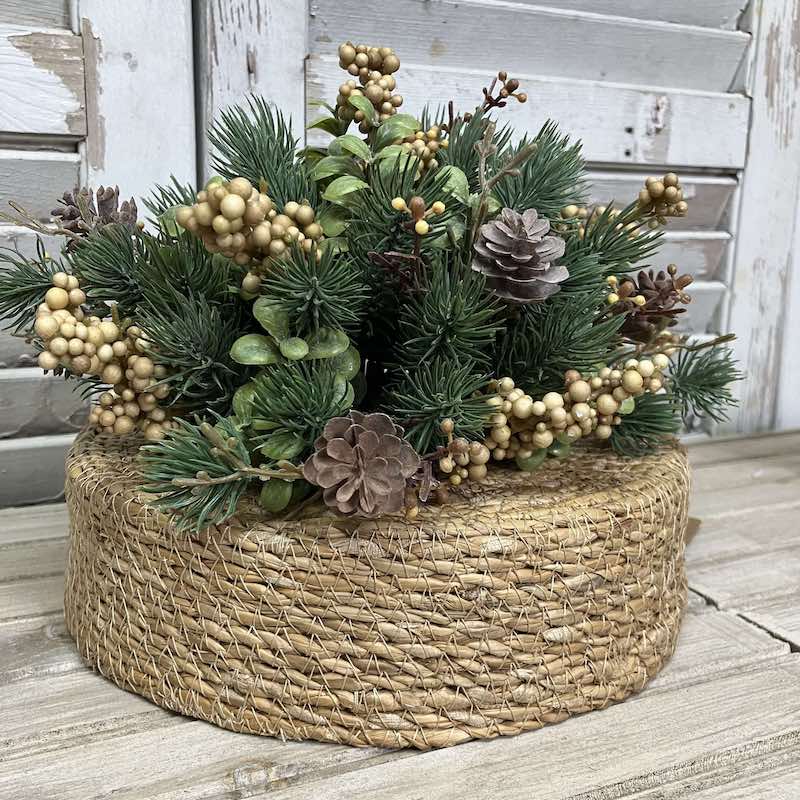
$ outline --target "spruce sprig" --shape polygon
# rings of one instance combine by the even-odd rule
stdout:
[[[537,148],[523,164],[516,175],[508,176],[495,187],[494,194],[502,207],[510,207],[520,212],[534,207],[539,214],[552,220],[558,218],[562,208],[570,203],[581,204],[585,201],[587,186],[584,176],[585,165],[582,155],[582,146],[580,141],[572,143],[569,136],[561,134],[555,121],[547,121],[534,139]],[[529,143],[527,136],[500,155],[500,162],[508,161]]]
[[[414,371],[406,371],[398,386],[390,392],[386,405],[387,410],[406,431],[406,437],[419,453],[429,453],[445,438],[440,427],[443,420],[450,418],[454,423],[454,435],[471,439],[481,437],[490,412],[485,396],[477,394],[486,385],[488,378],[471,362],[456,364],[440,358],[422,364]]]
[[[212,162],[216,170],[225,178],[246,177],[256,186],[266,181],[266,190],[281,208],[290,200],[299,201],[306,199],[314,206],[317,200],[317,193],[314,181],[310,179],[304,163],[297,160],[297,140],[293,137],[290,125],[279,110],[272,108],[264,98],[252,95],[247,100],[247,107],[233,106],[223,111],[218,119],[211,124],[208,133],[209,142],[214,151]]]
[[[159,496],[151,500],[149,504],[162,511],[176,514],[176,524],[179,530],[192,530],[198,532],[209,525],[220,524],[234,514],[238,503],[250,480],[246,470],[251,464],[251,458],[242,433],[230,419],[217,417],[215,427],[206,422],[195,425],[178,418],[179,427],[168,431],[163,441],[144,445],[140,450],[139,461],[144,481],[141,491]]]
[[[355,334],[361,327],[369,294],[369,288],[361,272],[347,253],[337,253],[331,248],[324,248],[319,263],[314,252],[307,253],[295,246],[285,261],[280,262],[263,283],[262,294],[268,297],[279,309],[287,314],[290,323],[298,337],[317,332],[320,327],[328,327]]]
[[[636,202],[624,207],[616,217],[612,215],[613,205],[609,204],[603,213],[589,223],[582,241],[583,248],[597,256],[606,275],[628,271],[639,268],[639,264],[658,250],[663,232],[657,229],[651,230],[648,226],[649,220],[641,216],[641,210]]]
[[[556,295],[543,304],[530,304],[522,307],[518,318],[510,323],[499,352],[499,374],[510,376],[531,395],[563,390],[564,372],[569,369],[587,371],[599,363],[604,362],[617,346],[619,328],[624,320],[622,316],[600,317],[598,295],[594,292],[572,295]]]
[[[738,370],[734,356],[730,348],[723,345],[715,345],[710,347],[700,349],[688,348],[681,351],[670,372],[669,379],[670,390],[680,404],[682,416],[686,423],[691,415],[706,417],[718,423],[726,420],[728,416],[727,410],[737,405],[738,401],[733,395],[730,388],[731,384],[742,379],[744,374]]]
[[[0,318],[3,318],[3,327],[11,330],[13,335],[21,335],[30,330],[34,321],[36,309],[44,300],[46,292],[53,286],[52,279],[53,273],[65,270],[60,263],[48,256],[42,239],[37,236],[36,255],[29,259],[23,256],[18,250],[10,248],[0,248]]]
[[[674,397],[668,394],[652,394],[648,393],[636,398],[634,410],[630,413],[621,417],[621,424],[613,426],[610,442],[614,451],[623,457],[639,457],[655,451],[660,447],[670,442],[680,427],[679,404]]]
[[[398,324],[396,350],[399,364],[409,370],[435,357],[456,364],[472,360],[482,371],[490,370],[496,337],[502,326],[498,320],[500,305],[486,290],[483,276],[470,270],[450,269],[446,255],[442,255],[426,270],[427,278],[423,287],[412,295],[408,302],[401,308]]]
[[[172,174],[167,185],[156,184],[148,197],[143,199],[144,205],[156,219],[174,206],[191,205],[196,201],[196,191],[191,184],[183,184]]]

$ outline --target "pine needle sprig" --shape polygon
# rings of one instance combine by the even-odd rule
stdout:
[[[251,478],[243,468],[251,467],[251,458],[241,431],[228,419],[217,417],[215,427],[206,422],[195,425],[182,419],[177,420],[179,427],[168,431],[164,439],[158,442],[144,445],[140,450],[139,461],[144,481],[141,490],[149,494],[161,495],[149,501],[151,505],[164,512],[176,514],[177,530],[198,532],[209,525],[221,524],[235,513],[237,505]]]
[[[534,207],[539,214],[553,220],[559,217],[561,209],[570,204],[581,204],[586,201],[587,185],[584,175],[585,165],[582,155],[582,145],[580,141],[572,143],[569,136],[561,134],[555,122],[548,120],[533,140],[536,145],[535,151],[521,166],[517,175],[509,176],[495,187],[494,193],[501,206],[512,208],[520,212]],[[503,163],[512,158],[530,142],[525,138],[499,155],[498,162]]]
[[[256,186],[266,182],[266,190],[281,208],[290,200],[299,201],[306,199],[314,206],[317,201],[317,190],[303,163],[297,160],[297,141],[292,134],[290,124],[279,110],[272,108],[264,98],[253,95],[247,98],[247,107],[235,106],[227,108],[209,128],[208,139],[214,151],[212,162],[216,170],[225,178],[246,177]]]
[[[303,336],[317,332],[320,327],[328,327],[354,334],[358,332],[362,324],[369,295],[369,288],[362,273],[347,253],[337,253],[331,248],[324,248],[319,263],[313,253],[307,253],[296,246],[286,259],[277,266],[263,282],[262,293],[288,316],[289,321],[297,336]]]
[[[471,362],[456,365],[439,357],[419,366],[415,371],[404,371],[404,377],[396,388],[390,392],[386,404],[386,410],[401,425],[406,429],[406,437],[419,453],[425,454],[431,451],[445,439],[440,427],[443,420],[450,418],[454,423],[454,435],[470,439],[481,438],[491,410],[486,402],[486,396],[478,394],[487,384],[488,376],[484,374]]]
[[[708,348],[698,349],[687,348],[681,351],[669,374],[669,386],[672,393],[680,404],[682,416],[686,423],[691,415],[705,417],[719,423],[728,419],[727,409],[736,406],[738,402],[732,393],[730,387],[732,383],[743,379],[744,375],[737,368],[734,356],[729,347],[717,345]]]
[[[453,363],[474,362],[482,371],[490,370],[497,333],[503,328],[498,318],[502,306],[486,291],[484,277],[476,272],[459,270],[452,274],[445,255],[433,262],[427,270],[427,279],[423,288],[413,294],[400,311],[396,341],[397,362],[408,370],[435,357]]]
[[[143,199],[144,205],[153,216],[155,221],[168,210],[177,206],[191,206],[196,200],[196,189],[190,184],[183,184],[172,174],[167,185],[156,184],[148,197]]]
[[[600,302],[595,291],[583,294],[567,295],[558,294],[543,304],[533,304],[522,307],[518,318],[510,323],[499,352],[499,374],[510,376],[531,395],[563,390],[565,370],[587,371],[605,361],[618,345],[618,331],[625,317],[613,316],[604,318],[599,315]]]
[[[634,410],[621,418],[621,424],[613,426],[610,442],[614,452],[625,457],[639,457],[655,451],[660,447],[670,443],[680,427],[680,405],[670,394],[647,394],[636,398]]]
[[[55,272],[64,271],[64,267],[57,261],[48,256],[42,239],[37,236],[36,255],[31,258],[26,258],[15,248],[0,248],[0,318],[3,318],[3,327],[11,330],[13,335],[19,336],[32,329],[37,308],[44,300],[46,292],[53,286],[52,277]]]
[[[142,306],[137,321],[142,329],[145,338],[151,345],[150,354],[156,364],[167,366],[169,376],[164,380],[172,389],[169,401],[184,411],[196,411],[202,414],[207,409],[213,412],[227,413],[235,390],[243,381],[241,370],[230,358],[230,348],[240,332],[241,322],[238,300],[231,299],[227,304],[214,303],[199,294],[180,295],[173,291],[162,296],[158,304],[150,302]]]
[[[641,210],[638,203],[634,202],[625,207],[617,216],[612,216],[613,205],[609,204],[604,212],[589,223],[582,241],[583,248],[597,255],[598,259],[606,274],[616,274],[638,268],[639,264],[658,250],[663,231],[658,229],[652,230],[648,228],[648,219],[641,216]]]
[[[285,458],[303,458],[312,452],[314,443],[330,418],[346,414],[353,401],[352,387],[346,381],[342,381],[325,361],[292,362],[267,368],[254,378],[251,425],[254,435],[251,441],[257,445],[275,441],[278,436],[282,446],[294,448],[291,454],[285,454]]]

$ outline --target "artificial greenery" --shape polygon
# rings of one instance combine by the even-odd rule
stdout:
[[[687,301],[688,279],[671,266],[662,277],[628,279],[625,275],[653,262],[667,218],[687,213],[678,175],[649,178],[632,203],[590,207],[582,146],[549,120],[534,134],[515,135],[505,107],[528,101],[518,81],[499,71],[473,109],[423,109],[419,117],[405,111],[396,86],[397,55],[386,48],[357,48],[347,42],[338,53],[349,75],[312,130],[331,140],[299,149],[289,121],[259,96],[223,111],[208,131],[213,176],[196,190],[173,178],[145,199],[150,224],[135,224],[133,203],[120,210],[78,230],[67,203],[54,231],[67,237],[61,258],[48,257],[41,242],[33,259],[8,250],[0,256],[0,309],[15,333],[30,337],[42,367],[75,377],[89,393],[103,388],[89,418],[97,430],[122,436],[138,430],[150,441],[142,451],[144,483],[159,508],[180,514],[182,526],[197,528],[228,519],[247,488],[257,484],[264,509],[277,514],[312,490],[302,470],[314,458],[309,476],[350,476],[342,487],[325,486],[325,501],[341,510],[375,507],[374,499],[355,496],[382,485],[395,511],[401,495],[425,501],[437,484],[481,480],[492,462],[507,462],[531,471],[585,435],[608,441],[624,457],[653,452],[673,438],[683,415],[721,420],[735,401],[728,386],[741,377],[724,340],[691,345],[669,325]],[[41,233],[54,232],[16,205],[17,218],[3,217]],[[369,462],[384,478],[367,475]]]

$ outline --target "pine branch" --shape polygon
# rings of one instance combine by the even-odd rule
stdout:
[[[190,184],[181,184],[175,176],[171,174],[169,183],[165,186],[156,184],[149,197],[143,200],[144,205],[156,220],[169,210],[177,206],[193,205],[196,198],[196,189]]]
[[[286,260],[277,263],[270,275],[263,283],[262,293],[287,315],[296,336],[303,336],[317,332],[320,327],[328,327],[354,334],[361,328],[369,295],[369,288],[363,278],[363,274],[347,253],[335,253],[332,248],[324,248],[320,262],[316,261],[315,253],[306,253],[296,246]]]
[[[296,142],[291,132],[291,128],[280,111],[272,108],[263,97],[251,96],[247,100],[247,107],[233,106],[222,112],[219,119],[210,126],[208,133],[209,142],[214,152],[212,159],[214,167],[224,178],[246,177],[256,186],[266,182],[266,190],[281,209],[290,199],[299,202],[306,198],[314,207],[318,200],[316,187],[302,162],[297,161]]]
[[[403,380],[389,395],[386,405],[387,411],[406,431],[406,437],[419,453],[427,453],[446,438],[440,428],[442,421],[449,418],[455,422],[454,435],[470,439],[483,438],[483,430],[487,422],[490,410],[483,395],[476,395],[487,383],[488,377],[477,369],[473,363],[455,364],[437,358],[421,365],[414,371],[405,371]]]
[[[502,207],[510,207],[520,212],[534,207],[540,215],[555,220],[564,206],[574,203],[579,204],[584,203],[587,187],[584,175],[585,166],[581,152],[582,146],[580,142],[571,144],[568,136],[562,136],[556,123],[548,121],[533,140],[536,147],[532,155],[523,162],[518,175],[508,177],[494,189],[494,193]],[[502,163],[511,160],[528,145],[528,140],[524,137],[516,146],[508,148],[498,160]]]
[[[497,333],[503,328],[497,321],[501,306],[485,289],[485,281],[482,275],[447,263],[447,256],[434,260],[427,272],[428,276],[424,286],[401,308],[395,344],[396,359],[401,366],[409,369],[435,358],[457,364],[472,361],[482,370],[488,370],[493,366],[492,357]]]
[[[619,329],[624,319],[619,317],[601,318],[599,314],[601,299],[594,291],[583,294],[567,295],[557,294],[545,303],[523,306],[517,319],[510,324],[500,348],[498,374],[510,376],[532,396],[563,389],[564,372],[569,369],[588,371],[597,364],[604,362],[617,346]]]
[[[634,410],[630,413],[623,416],[620,424],[612,427],[611,446],[617,454],[627,457],[639,457],[655,451],[670,442],[680,427],[680,407],[674,398],[667,394],[648,394],[636,398]]]
[[[733,396],[730,389],[732,383],[743,379],[744,375],[737,368],[735,359],[731,350],[727,347],[718,345],[706,349],[681,351],[670,372],[669,379],[670,390],[680,404],[684,422],[692,415],[706,417],[716,422],[722,422],[728,418],[727,409],[735,406],[739,402]]]
[[[52,279],[53,274],[60,271],[65,271],[62,265],[47,255],[43,241],[37,237],[36,254],[31,260],[23,256],[18,250],[9,248],[0,248],[0,318],[3,318],[3,327],[11,330],[13,335],[19,336],[32,329],[37,308],[44,300],[46,292],[53,286]]]

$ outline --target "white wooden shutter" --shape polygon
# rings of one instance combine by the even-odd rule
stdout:
[[[172,171],[182,180],[194,180],[196,164],[191,0],[127,2],[120,0],[36,0],[0,0],[0,204],[8,211],[7,200],[16,200],[45,222],[62,192],[81,184],[119,184],[122,194],[140,199],[155,182],[165,182]],[[85,405],[65,380],[41,374],[25,342],[0,332],[0,506],[40,501],[60,496],[63,486],[63,454],[85,418]],[[35,236],[25,229],[0,224],[0,247],[17,246],[24,253],[34,252]],[[50,238],[46,243],[55,253],[60,242]]]

